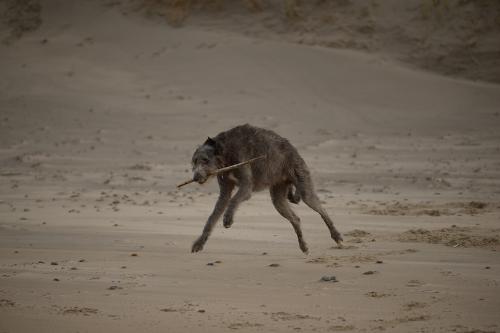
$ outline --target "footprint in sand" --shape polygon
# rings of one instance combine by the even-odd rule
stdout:
[[[3,307],[13,307],[15,306],[15,302],[11,300],[7,299],[0,299],[0,308]]]
[[[414,301],[404,304],[404,310],[409,311],[416,309],[421,309],[426,307],[429,306],[425,303]]]
[[[419,287],[424,285],[425,283],[421,281],[417,280],[411,280],[407,282],[406,286],[409,287]]]
[[[60,312],[65,315],[71,314],[76,315],[81,315],[88,316],[92,314],[96,314],[100,311],[98,309],[87,307],[83,307],[73,306],[75,307],[66,308]]]
[[[375,298],[382,298],[386,297],[393,296],[393,294],[389,294],[381,293],[375,291],[371,291],[367,293],[366,292],[365,296]]]

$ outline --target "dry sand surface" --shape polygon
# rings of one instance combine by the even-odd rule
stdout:
[[[238,32],[242,26],[202,21],[177,28],[122,7],[118,1],[51,1],[33,7],[27,23],[2,29],[5,42],[0,47],[0,332],[337,332],[500,332],[500,85],[440,75],[399,63],[385,53],[326,48],[283,41],[293,35],[271,38]],[[301,254],[292,227],[273,208],[267,192],[258,193],[240,207],[232,229],[217,227],[202,253],[190,254],[191,243],[198,237],[218,195],[215,181],[203,186],[190,185],[178,191],[174,185],[190,177],[190,159],[194,148],[209,136],[245,122],[275,130],[295,144],[309,165],[321,200],[345,238],[345,248],[336,248],[320,217],[302,204],[296,207],[311,254]]]

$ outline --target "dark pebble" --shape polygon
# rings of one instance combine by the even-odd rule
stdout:
[[[112,286],[111,286],[106,289],[111,290],[123,289],[123,288],[119,286],[114,285]]]
[[[337,278],[336,277],[332,275],[333,276],[325,276],[321,277],[320,281],[327,282],[338,282]]]

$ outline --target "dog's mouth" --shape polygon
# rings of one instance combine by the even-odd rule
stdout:
[[[207,182],[208,178],[204,178],[206,179],[200,179],[196,181],[200,184],[203,184]]]
[[[199,176],[194,178],[194,181],[198,183],[199,184],[203,184],[207,182],[209,180],[210,176],[211,175],[209,175],[205,177],[201,177]]]

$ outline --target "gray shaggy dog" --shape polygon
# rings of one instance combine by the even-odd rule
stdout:
[[[214,138],[208,138],[195,152],[192,158],[193,180],[201,184],[205,183],[213,172],[219,168],[234,164],[263,155],[266,157],[227,172],[216,174],[220,189],[220,193],[214,209],[208,219],[201,235],[194,243],[192,247],[192,252],[197,252],[202,250],[217,221],[224,212],[223,223],[224,227],[229,228],[233,224],[234,214],[240,204],[244,201],[250,199],[252,192],[269,188],[273,204],[277,211],[291,223],[297,235],[300,248],[304,253],[308,253],[308,247],[303,238],[299,217],[293,212],[288,201],[297,204],[302,199],[310,208],[319,213],[329,230],[332,239],[341,245],[342,238],[327,213],[323,208],[314,190],[309,170],[307,166],[295,147],[286,139],[272,131],[245,124],[220,133]],[[233,190],[237,187],[236,193],[232,196]]]

